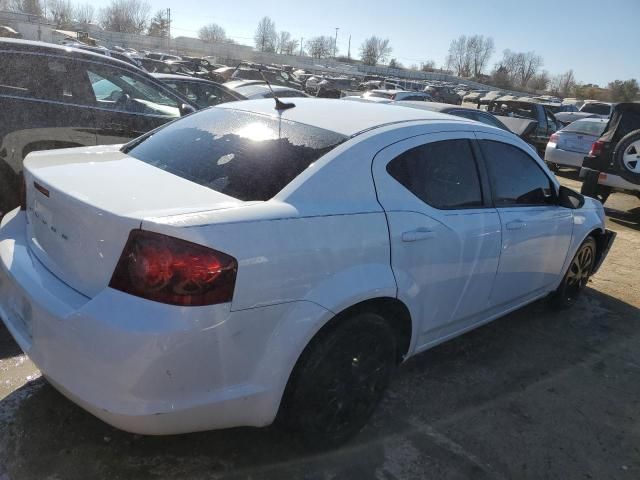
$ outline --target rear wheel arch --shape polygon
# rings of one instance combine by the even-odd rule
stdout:
[[[336,314],[317,331],[311,338],[305,347],[301,355],[317,338],[327,335],[340,324],[341,320],[360,313],[367,312],[381,315],[393,330],[395,334],[398,351],[398,363],[401,362],[408,353],[411,345],[413,322],[408,308],[401,300],[391,297],[377,297],[361,301],[346,308]]]
[[[605,232],[603,228],[597,228],[588,233],[582,241],[581,244],[582,245],[586,239],[590,237],[594,238],[596,245],[596,253],[595,264],[598,264],[604,252],[606,246]]]

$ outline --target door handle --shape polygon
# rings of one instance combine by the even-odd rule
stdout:
[[[401,238],[403,242],[412,242],[434,238],[435,238],[436,234],[435,232],[426,228],[422,227],[420,228],[402,233]]]
[[[508,222],[505,227],[509,230],[518,230],[522,229],[526,226],[525,222],[519,220],[515,220],[515,221]]]

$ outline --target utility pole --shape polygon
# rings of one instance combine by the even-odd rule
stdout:
[[[351,33],[349,36],[348,51],[348,59],[351,59],[350,52],[351,37]]]
[[[171,28],[171,9],[169,8],[167,8],[167,20],[168,26],[167,49],[170,51]]]
[[[302,37],[301,36],[300,45],[300,56],[304,55],[303,54],[303,42],[304,38]]]
[[[334,59],[336,58],[337,48],[337,39],[339,27],[336,27],[335,30],[336,30],[334,44],[334,56],[333,54]]]

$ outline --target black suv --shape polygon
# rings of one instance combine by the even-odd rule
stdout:
[[[6,212],[19,204],[20,174],[24,157],[32,151],[71,147],[124,143],[165,123],[196,110],[193,105],[143,71],[127,63],[92,52],[40,42],[0,39],[0,173],[0,212]]]
[[[598,199],[604,204],[611,193],[617,191],[622,191],[635,195],[640,199],[640,103],[620,103],[613,106],[611,117],[604,131],[598,140],[594,143],[588,156],[584,158],[583,164],[580,175],[584,180],[581,193]]]

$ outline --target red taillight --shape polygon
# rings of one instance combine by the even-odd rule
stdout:
[[[149,231],[133,230],[130,235],[113,274],[109,286],[127,293],[158,302],[184,306],[195,306],[210,305],[228,302],[232,300],[237,270],[237,262],[235,258],[212,249],[180,239]]]
[[[591,151],[590,149],[589,156],[592,157],[596,157],[602,154],[605,144],[603,141],[598,140],[592,144]]]
[[[551,143],[558,143],[559,137],[558,135],[554,133],[550,136],[549,141]]]

